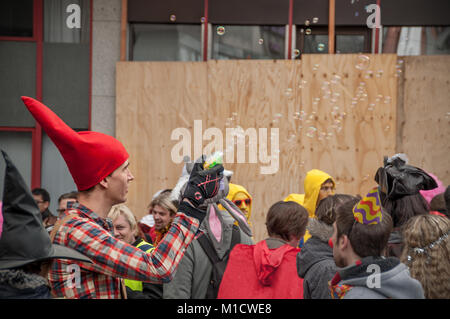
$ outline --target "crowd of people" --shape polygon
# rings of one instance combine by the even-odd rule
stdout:
[[[29,190],[21,175],[6,153],[2,151],[6,166],[0,221],[0,298],[119,298],[142,299],[319,299],[450,298],[450,187],[445,187],[438,177],[410,164],[403,153],[387,158],[374,175],[374,187],[364,195],[339,193],[334,178],[320,169],[311,169],[304,178],[304,194],[291,194],[271,206],[265,215],[268,238],[254,243],[251,220],[253,198],[245,187],[231,182],[232,173],[219,164],[211,168],[204,168],[205,157],[193,161],[186,159],[180,178],[173,188],[160,190],[151,198],[146,215],[139,220],[126,204],[128,185],[134,178],[129,167],[131,159],[122,144],[113,137],[96,132],[75,132],[42,103],[31,98],[22,97],[24,104],[58,148],[66,163],[78,189],[59,196],[57,215],[49,212],[50,196],[44,188]]]

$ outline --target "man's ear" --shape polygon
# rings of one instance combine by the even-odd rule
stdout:
[[[338,240],[338,247],[342,250],[348,249],[347,248],[349,244],[349,239],[347,235],[343,234]]]
[[[104,178],[100,181],[99,185],[100,184],[102,187],[107,188],[108,188],[108,182],[107,180],[108,176]]]

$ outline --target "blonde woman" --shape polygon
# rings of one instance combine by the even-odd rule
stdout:
[[[119,204],[112,207],[107,216],[112,220],[113,224],[114,236],[119,239],[144,251],[149,253],[155,248],[150,244],[144,240],[143,240],[138,228],[137,219],[128,207],[123,204]],[[129,299],[158,299],[162,298],[162,285],[151,284],[129,279],[125,279],[124,281],[127,291],[127,295]]]
[[[400,260],[409,266],[411,276],[421,282],[426,299],[450,299],[450,219],[441,216],[431,215],[420,215],[410,219],[404,227],[403,236],[404,246]]]

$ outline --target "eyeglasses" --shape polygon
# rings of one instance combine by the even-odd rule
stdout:
[[[243,203],[244,201],[247,206],[251,204],[251,200],[252,199],[248,198],[244,200],[236,200],[232,202],[237,206],[241,206],[242,205],[242,201]]]

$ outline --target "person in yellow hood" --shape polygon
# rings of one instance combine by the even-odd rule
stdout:
[[[308,212],[310,218],[314,218],[316,208],[321,200],[331,195],[334,195],[335,187],[336,184],[333,178],[327,173],[317,169],[313,169],[307,172],[304,182],[304,186],[305,194],[296,194],[292,193],[285,198],[284,201],[292,201],[296,202],[305,207]],[[305,242],[310,238],[310,234],[307,230],[303,240]]]
[[[229,183],[229,192],[227,196],[227,199],[231,200],[244,214],[250,226],[251,225],[249,220],[251,216],[252,202],[252,198],[250,194],[248,192],[243,186],[231,183]]]

